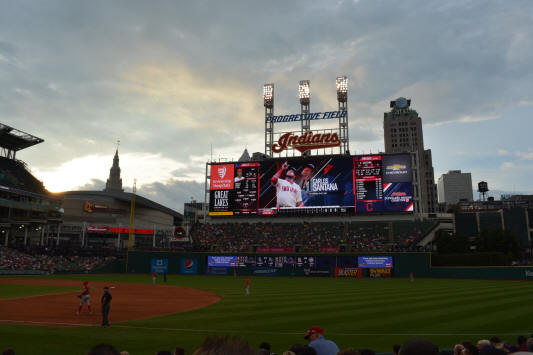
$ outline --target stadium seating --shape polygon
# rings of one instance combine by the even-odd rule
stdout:
[[[0,184],[21,189],[40,194],[48,194],[42,182],[33,176],[28,170],[25,164],[21,161],[9,159],[4,157],[0,157]]]
[[[28,271],[41,271],[49,273],[62,272],[88,272],[115,260],[115,256],[82,256],[70,254],[63,251],[54,251],[47,248],[37,249],[30,249],[26,252],[10,248],[0,246],[0,270],[13,272]]]
[[[385,222],[315,223],[233,223],[211,224],[196,224],[190,232],[193,243],[193,251],[254,252],[261,248],[290,248],[297,252],[316,252],[337,250],[342,252],[375,251],[419,251],[414,243],[432,224],[427,222],[406,222],[392,226]]]

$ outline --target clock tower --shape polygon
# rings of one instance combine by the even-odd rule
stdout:
[[[121,170],[119,164],[119,160],[118,149],[117,149],[113,160],[113,164],[110,169],[110,173],[106,183],[106,187],[103,191],[110,192],[123,192],[121,174]]]

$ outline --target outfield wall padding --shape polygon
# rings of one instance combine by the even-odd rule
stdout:
[[[493,279],[518,280],[533,280],[533,266],[531,267],[437,267],[431,268],[431,277],[442,278]]]
[[[312,269],[299,268],[247,267],[237,267],[238,275],[291,276],[326,276],[333,277],[335,266],[344,267],[354,266],[358,256],[379,255],[393,255],[393,277],[408,277],[411,272],[417,277],[456,278],[488,279],[533,280],[533,267],[431,267],[431,253],[361,253],[339,254],[299,253],[301,254],[247,253],[236,254],[232,253],[188,253],[166,252],[152,252],[134,251],[128,253],[127,266],[127,273],[150,273],[151,259],[168,259],[168,274],[206,274],[208,269],[207,262],[207,255],[228,255],[275,256],[300,255],[315,256],[321,267]],[[229,268],[224,273],[217,269],[218,274],[233,275],[233,269]],[[363,269],[363,277],[369,277],[368,269]],[[114,270],[122,270],[123,265],[115,265]],[[188,272],[189,269],[184,270],[185,265],[195,272]]]
[[[196,264],[198,274],[207,274],[207,255],[236,255],[267,256],[271,257],[293,255],[293,256],[304,255],[316,257],[317,261],[321,266],[307,271],[300,267],[290,268],[281,268],[277,269],[276,275],[293,276],[323,276],[325,270],[329,270],[330,277],[334,275],[334,270],[336,266],[343,267],[355,267],[357,262],[357,257],[373,255],[378,256],[389,255],[393,255],[393,276],[398,277],[408,277],[411,272],[420,277],[429,277],[430,253],[366,253],[332,254],[307,253],[295,254],[276,254],[272,253],[264,254],[243,253],[239,254],[235,254],[225,253],[221,254],[211,253],[188,253],[154,252],[133,251],[128,253],[127,264],[127,272],[132,273],[151,273],[150,267],[152,259],[168,259],[168,273],[175,274],[183,273],[183,260],[190,260]],[[236,269],[240,275],[257,275],[257,268],[245,267],[240,267]],[[323,270],[322,274],[316,270]],[[368,276],[367,272],[363,275]],[[268,271],[263,274],[267,275]]]

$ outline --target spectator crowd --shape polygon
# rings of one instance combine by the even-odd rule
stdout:
[[[392,352],[378,353],[371,349],[363,349],[349,348],[341,350],[333,341],[325,338],[323,330],[319,327],[313,326],[304,336],[308,343],[307,345],[296,343],[280,355],[374,355],[378,354],[387,355],[504,355],[511,354],[520,355],[533,354],[533,337],[528,339],[523,336],[518,336],[516,344],[502,341],[496,336],[489,339],[483,339],[476,342],[464,341],[444,350],[439,350],[438,346],[424,339],[412,339],[401,345],[391,345]],[[271,351],[270,343],[262,342],[257,349],[251,347],[245,340],[238,336],[227,336],[208,336],[201,345],[192,355],[277,355]],[[127,350],[119,351],[110,344],[98,344],[88,350],[87,355],[131,355]],[[183,347],[176,347],[172,351],[166,350],[154,351],[154,355],[186,355]],[[17,355],[13,349],[5,349],[1,355]]]
[[[57,254],[54,252],[47,253],[47,249],[30,249],[26,251],[22,251],[5,247],[0,247],[0,271],[26,271],[33,270],[42,271],[47,273],[64,272],[88,272],[100,267],[114,260],[113,256],[106,257],[102,256],[87,256],[71,255],[69,256]]]
[[[391,223],[337,223],[231,223],[209,224],[196,224],[190,232],[194,251],[247,252],[253,252],[260,248],[292,248],[296,251],[303,252],[316,252],[337,250],[349,252],[368,251],[385,252],[400,251],[421,251],[415,244],[423,234],[423,227],[415,224],[408,226],[395,225]]]

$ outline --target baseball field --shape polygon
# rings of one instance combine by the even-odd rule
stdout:
[[[383,352],[391,350],[393,344],[400,344],[413,337],[423,337],[446,349],[463,340],[475,341],[495,335],[515,343],[518,335],[530,336],[533,331],[531,299],[533,282],[435,279],[418,279],[412,283],[407,279],[354,279],[257,277],[251,278],[251,296],[244,296],[245,278],[225,276],[183,276],[169,275],[166,284],[159,278],[155,287],[149,275],[73,275],[42,277],[0,277],[0,349],[11,347],[19,354],[85,354],[90,347],[103,341],[134,355],[153,354],[157,351],[182,346],[190,355],[209,334],[239,334],[255,348],[263,341],[271,343],[274,352],[280,354],[294,343],[306,344],[302,334],[313,324],[324,328],[326,337],[335,341],[341,347],[369,348]],[[99,327],[99,299],[102,285],[112,286],[113,299],[110,315],[111,327],[106,329]],[[80,316],[75,315],[79,301],[77,297],[83,280],[88,280],[93,288],[93,315],[88,315],[86,307]]]

